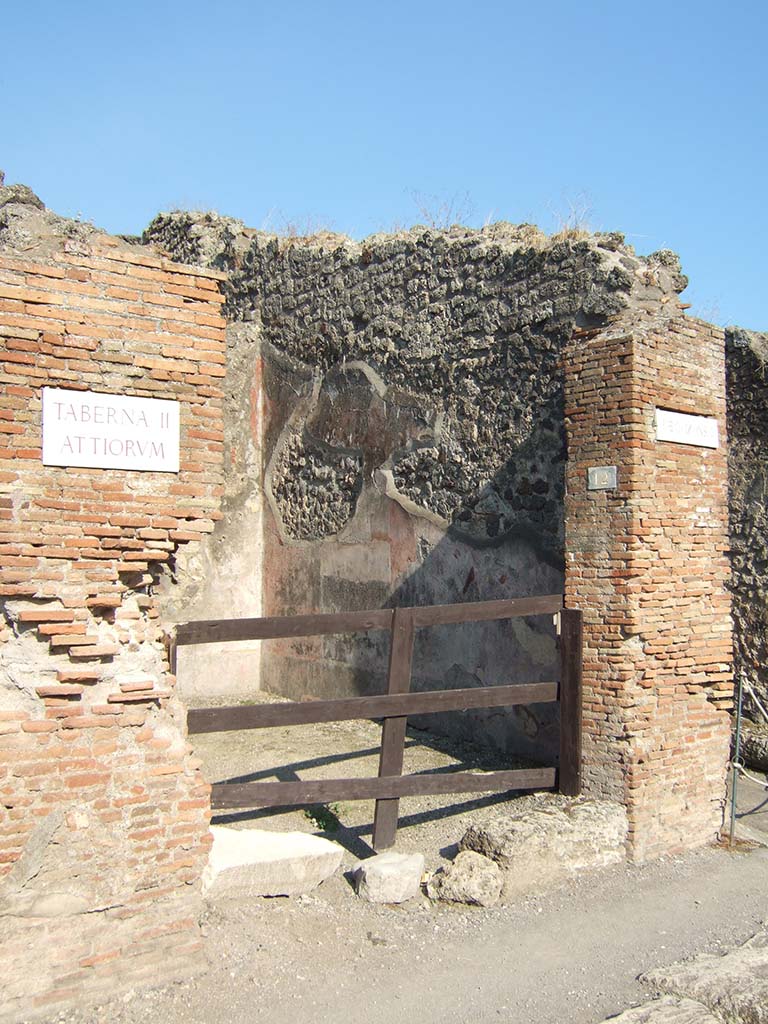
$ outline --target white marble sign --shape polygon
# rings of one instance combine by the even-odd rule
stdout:
[[[656,440],[716,449],[719,447],[718,423],[716,418],[682,413],[657,408],[656,413]]]
[[[175,401],[43,387],[43,464],[48,465],[170,472],[179,472],[179,403]]]

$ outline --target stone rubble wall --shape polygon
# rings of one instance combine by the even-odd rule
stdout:
[[[560,350],[574,327],[599,326],[630,308],[663,308],[680,316],[676,295],[686,284],[675,255],[665,251],[641,259],[615,234],[551,240],[529,225],[496,224],[481,230],[415,228],[405,234],[373,236],[360,244],[334,234],[305,239],[284,239],[251,230],[227,218],[179,213],[158,216],[143,237],[177,257],[226,270],[227,320],[258,324],[262,342],[307,377],[305,391],[320,383],[313,410],[284,439],[272,487],[281,504],[282,525],[291,540],[314,540],[337,533],[352,511],[362,469],[389,468],[397,494],[477,542],[495,539],[513,530],[531,535],[550,554],[562,559],[562,383],[558,369]],[[265,429],[271,454],[291,411],[274,416]]]
[[[0,188],[0,776],[0,1019],[37,1014],[85,996],[94,998],[134,984],[179,976],[198,964],[200,880],[209,845],[210,792],[186,739],[185,715],[161,638],[169,617],[157,595],[160,577],[172,578],[179,552],[210,534],[221,514],[223,429],[222,406],[225,347],[218,272],[179,265],[81,226],[63,223],[31,202],[11,206]],[[41,389],[46,386],[177,400],[181,411],[181,466],[179,474],[44,466],[41,461]]]
[[[753,689],[764,707],[768,707],[768,371],[768,336],[730,327],[726,332],[728,426],[729,498],[734,629],[734,669]],[[745,690],[744,711],[758,721],[762,721],[759,711],[749,692]]]

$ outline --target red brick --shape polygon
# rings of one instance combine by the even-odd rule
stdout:
[[[35,720],[22,723],[21,727],[24,732],[33,733],[50,733],[56,731],[59,727],[57,722],[44,720]]]

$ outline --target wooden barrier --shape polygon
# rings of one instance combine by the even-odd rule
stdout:
[[[170,643],[170,658],[175,671],[175,647],[216,642],[296,637],[387,629],[391,634],[387,693],[383,695],[282,704],[193,709],[188,712],[189,734],[360,719],[383,719],[378,777],[290,782],[215,783],[212,792],[213,808],[301,805],[339,800],[376,799],[372,845],[378,850],[394,845],[401,796],[453,793],[557,788],[566,795],[576,795],[580,792],[582,612],[562,608],[562,594],[539,597],[359,612],[280,617],[199,621],[179,625]],[[402,775],[406,727],[408,715],[560,701],[560,766],[482,773],[457,772],[436,776]],[[560,681],[410,693],[415,628],[535,615],[554,614],[559,619]]]

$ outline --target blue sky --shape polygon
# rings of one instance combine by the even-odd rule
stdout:
[[[389,0],[385,3],[307,2],[134,2],[130,4],[32,1],[5,5],[2,19],[3,56],[0,65],[0,164],[10,181],[26,182],[58,213],[86,218],[112,232],[139,233],[159,209],[212,208],[268,230],[324,226],[356,236],[425,221],[423,209],[440,221],[449,212],[476,226],[495,219],[533,222],[551,232],[575,216],[597,230],[621,230],[641,254],[666,246],[679,251],[691,284],[685,297],[699,314],[717,322],[768,330],[768,299],[764,271],[768,218],[765,183],[768,160],[768,6],[763,2],[563,2]]]

